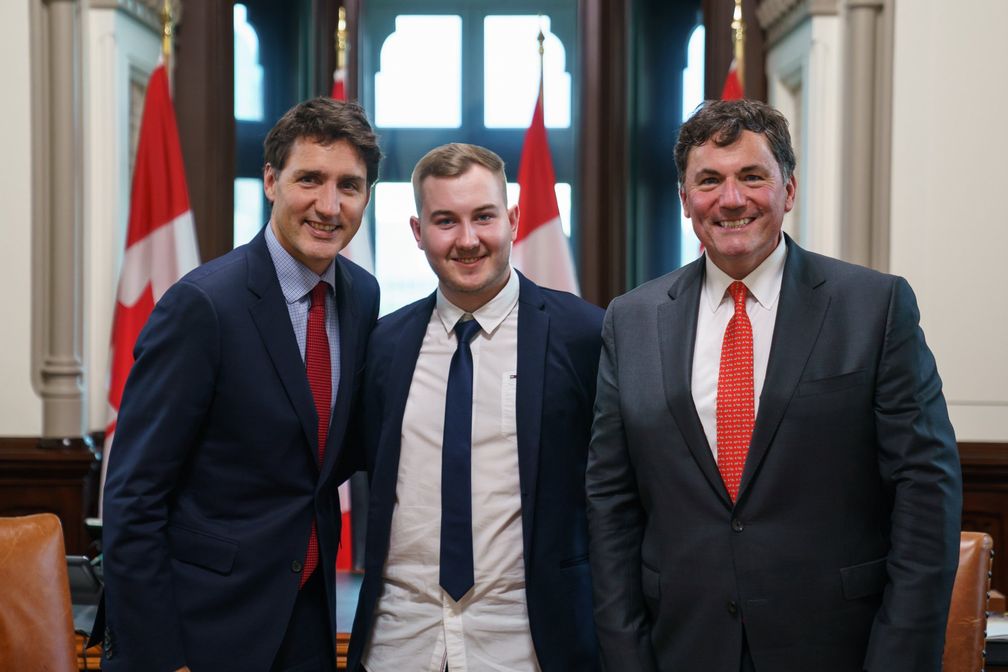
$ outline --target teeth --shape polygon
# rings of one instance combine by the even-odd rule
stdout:
[[[721,222],[720,225],[722,228],[735,229],[739,229],[744,227],[744,226],[752,221],[752,218],[743,218],[745,219],[733,220],[726,220]]]
[[[319,231],[327,233],[336,230],[337,226],[335,225],[331,225],[315,222],[309,221],[304,222],[312,228]]]

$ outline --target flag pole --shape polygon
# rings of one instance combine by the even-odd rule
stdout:
[[[545,38],[542,30],[541,21],[541,14],[539,17],[540,26],[537,38],[539,58],[540,72],[539,94],[542,98],[544,91],[544,42]]]
[[[162,43],[161,47],[162,59],[168,81],[169,95],[173,95],[173,72],[171,66],[171,61],[173,45],[174,27],[174,13],[172,7],[171,0],[164,0],[161,13],[162,27]]]
[[[346,14],[346,9],[341,5],[338,10],[338,21],[335,39],[337,69],[342,70],[346,68],[347,43],[348,37]]]
[[[746,28],[742,13],[742,0],[734,0],[734,6],[733,19],[731,25],[733,40],[733,50],[739,82],[743,91],[745,88],[745,73],[744,58],[745,32]]]

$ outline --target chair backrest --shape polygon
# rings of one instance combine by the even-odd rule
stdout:
[[[993,540],[985,533],[962,531],[958,570],[955,578],[947,626],[942,672],[980,672],[984,667],[984,653],[986,634],[988,595],[989,594],[993,552]]]
[[[0,669],[9,670],[68,672],[77,670],[73,620],[62,531],[59,519],[53,514],[38,514],[21,517],[0,517],[0,627]]]

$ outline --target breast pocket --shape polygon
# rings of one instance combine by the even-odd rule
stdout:
[[[514,437],[516,434],[516,402],[517,376],[516,371],[509,371],[502,374],[501,389],[501,424],[500,431],[503,437]]]
[[[844,374],[800,382],[797,391],[797,396],[800,397],[837,392],[864,385],[868,380],[868,372],[862,369]]]

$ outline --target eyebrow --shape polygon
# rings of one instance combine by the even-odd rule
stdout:
[[[735,172],[741,173],[758,172],[767,172],[767,168],[759,164],[751,164],[742,167]],[[702,168],[697,171],[696,177],[713,176],[720,176],[724,174],[711,168]]]
[[[446,209],[432,211],[429,216],[432,219],[444,216],[456,217],[458,214],[454,211]],[[479,214],[488,211],[492,211],[496,212],[499,208],[493,204],[485,204],[474,208],[471,212]]]

